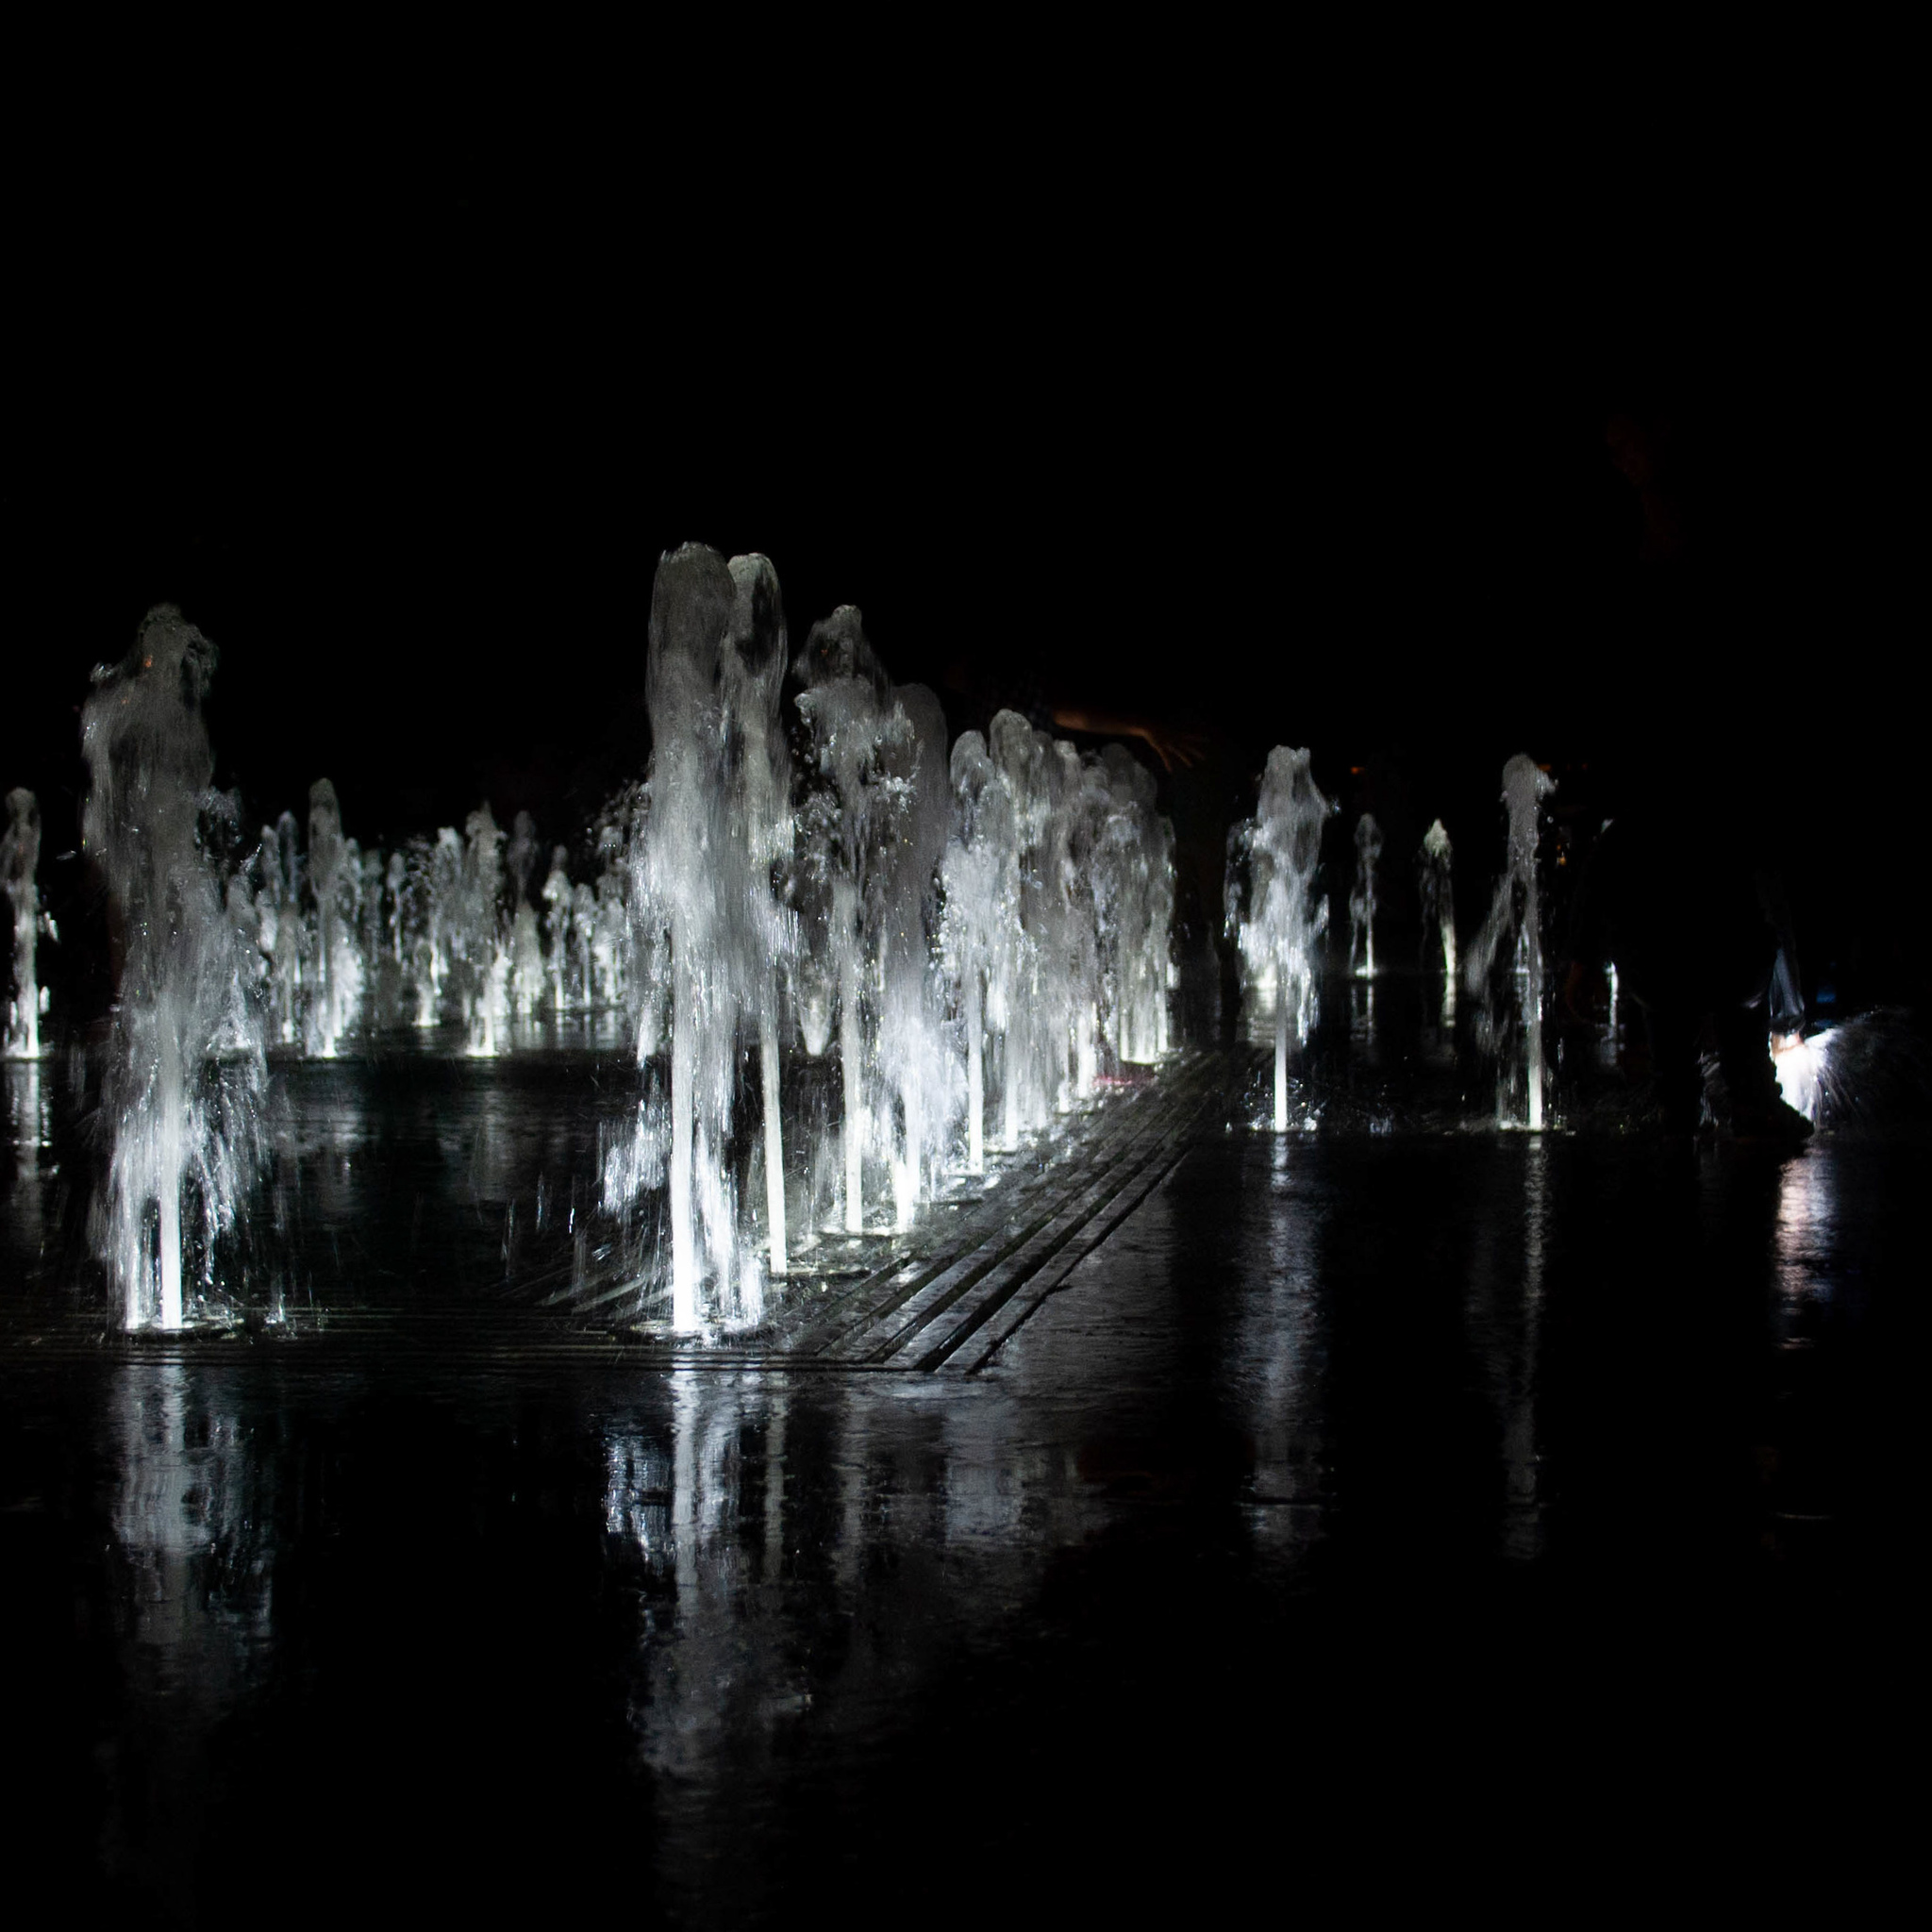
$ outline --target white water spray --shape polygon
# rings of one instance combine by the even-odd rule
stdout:
[[[1454,1024],[1456,1013],[1457,959],[1453,882],[1453,856],[1450,839],[1440,818],[1433,821],[1424,836],[1418,861],[1424,965],[1439,963],[1444,978],[1440,1023],[1446,1026]]]
[[[1544,976],[1538,862],[1542,801],[1555,790],[1554,780],[1525,755],[1517,755],[1504,768],[1502,796],[1507,811],[1507,866],[1497,886],[1491,908],[1467,963],[1467,989],[1484,1001],[1481,1037],[1498,1059],[1498,1122],[1539,1131],[1544,1126],[1546,1076],[1543,1040]],[[1512,1099],[1520,1067],[1525,1096],[1523,1121],[1512,1122]]]
[[[1376,908],[1376,874],[1384,840],[1374,815],[1363,813],[1354,834],[1358,864],[1350,901],[1351,929],[1351,971],[1357,976],[1373,979],[1375,971],[1374,930]]]
[[[6,800],[8,822],[0,837],[0,891],[4,891],[11,922],[11,986],[0,1040],[0,1056],[11,1059],[36,1059],[40,1052],[40,991],[36,976],[36,944],[40,909],[36,879],[41,836],[41,820],[37,800],[31,791],[20,787],[9,792]]]
[[[258,1107],[265,1074],[258,1019],[245,997],[242,946],[200,827],[214,763],[200,708],[215,662],[215,649],[171,606],[151,610],[129,655],[117,668],[100,667],[83,711],[82,743],[92,780],[83,819],[83,847],[104,871],[122,946],[119,995],[103,1102],[114,1132],[107,1195],[97,1221],[100,1250],[121,1291],[124,1325],[178,1328],[184,1320],[188,1250],[192,1242],[205,1286],[213,1286],[213,1241],[233,1219],[258,1169]]]
[[[1305,1043],[1317,1016],[1318,946],[1327,924],[1327,901],[1314,890],[1322,833],[1332,805],[1313,782],[1308,751],[1277,745],[1268,756],[1255,819],[1236,826],[1230,835],[1226,919],[1237,940],[1253,987],[1272,987],[1275,1003],[1274,1122],[1276,1132],[1288,1128],[1288,1054],[1290,1032]]]

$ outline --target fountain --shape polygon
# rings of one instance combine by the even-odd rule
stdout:
[[[1376,873],[1384,838],[1374,816],[1365,812],[1358,820],[1355,834],[1357,867],[1350,903],[1351,929],[1350,964],[1356,976],[1373,979],[1374,973],[1374,926],[1376,906]]]
[[[1441,820],[1432,821],[1421,846],[1418,862],[1424,964],[1433,949],[1439,967],[1454,980],[1457,971],[1457,949],[1454,908],[1451,841]]]
[[[891,697],[891,685],[864,636],[861,614],[847,605],[813,626],[796,670],[804,688],[796,700],[816,757],[816,778],[808,780],[804,817],[810,842],[801,865],[809,912],[805,941],[816,956],[814,978],[822,1004],[827,992],[836,1002],[843,1105],[843,1223],[847,1234],[863,1233],[863,1172],[871,1086],[864,987],[879,980],[887,881],[914,801],[903,772],[917,760],[911,723]]]
[[[963,732],[952,751],[953,824],[943,860],[945,901],[943,941],[946,968],[960,1000],[967,1060],[967,1172],[974,1176],[985,1174],[985,1046],[988,1031],[1002,1041],[1007,1033],[1022,934],[1018,915],[1017,846],[1011,795],[979,732]]]
[[[36,979],[36,945],[40,910],[36,880],[41,837],[41,820],[37,799],[31,791],[18,787],[7,796],[8,824],[0,838],[0,890],[4,890],[11,921],[11,984],[4,1029],[0,1029],[0,1055],[10,1059],[36,1059],[40,1053],[41,991]]]
[[[1161,1060],[1170,1050],[1169,995],[1175,981],[1169,947],[1174,900],[1174,832],[1172,824],[1156,813],[1156,780],[1124,745],[1109,744],[1099,756],[1111,792],[1105,837],[1096,864],[1096,911],[1103,949],[1103,984],[1113,989],[1104,1009],[1112,1016],[1108,1037],[1120,1062],[1148,1064]]]
[[[526,810],[516,813],[507,857],[512,899],[508,972],[513,1010],[520,1016],[533,1015],[548,990],[548,976],[532,888],[540,856],[534,820]]]
[[[788,641],[778,580],[767,558],[755,554],[732,558],[728,566],[734,585],[734,620],[723,658],[726,701],[737,736],[731,761],[745,847],[741,882],[750,937],[745,982],[758,1027],[769,1275],[781,1279],[789,1271],[781,1087],[779,1005],[781,963],[795,956],[795,922],[773,891],[774,875],[789,868],[793,855],[790,758],[781,725],[780,706],[788,661]]]
[[[701,1292],[709,1282],[714,1312],[755,1323],[763,1312],[763,1285],[753,1252],[740,1252],[736,1189],[726,1164],[741,1029],[757,1029],[761,1065],[769,1256],[774,1275],[787,1272],[777,1001],[780,965],[791,948],[790,918],[773,896],[774,873],[790,861],[789,766],[777,719],[787,644],[777,579],[762,556],[725,560],[705,546],[690,544],[661,559],[653,591],[647,681],[654,746],[647,807],[639,811],[631,846],[642,957],[638,1042],[641,1062],[654,1056],[661,1027],[657,1015],[668,982],[671,1023],[669,1205],[673,1326],[682,1332],[701,1325]]]
[[[570,927],[574,895],[568,870],[568,851],[561,845],[553,848],[550,866],[542,887],[542,935],[545,947],[545,965],[553,1010],[560,1015],[565,1008],[567,974],[571,952]]]
[[[82,716],[82,742],[91,780],[83,816],[83,848],[104,873],[121,948],[118,995],[102,1103],[113,1133],[107,1197],[96,1219],[99,1250],[119,1288],[124,1325],[179,1328],[185,1317],[185,1283],[191,1262],[198,1262],[203,1285],[214,1284],[214,1244],[254,1181],[261,1158],[257,1122],[265,1072],[258,1013],[246,995],[245,940],[228,917],[225,891],[202,832],[214,763],[200,707],[216,662],[214,647],[170,605],[149,611],[131,651],[118,666],[98,668]]]
[[[1318,946],[1327,925],[1327,901],[1314,891],[1323,828],[1332,806],[1313,782],[1308,751],[1277,745],[1268,756],[1255,818],[1230,832],[1226,918],[1255,990],[1272,991],[1274,1008],[1274,1126],[1279,1132],[1288,1127],[1288,1047],[1291,1029],[1304,1044],[1317,1016]]]
[[[1002,1052],[1003,1150],[1017,1151],[1024,1132],[1043,1127],[1051,1117],[1058,1085],[1050,1044],[1055,1029],[1053,959],[1058,936],[1053,931],[1052,862],[1053,774],[1052,741],[1013,711],[1001,711],[991,720],[990,748],[1012,808],[1018,929],[1026,941],[1016,949],[1013,980],[1008,994]]]
[[[1441,1024],[1447,1027],[1455,1023],[1457,969],[1451,841],[1441,819],[1434,820],[1424,836],[1419,855],[1418,869],[1424,965],[1429,965],[1432,952],[1444,976]]]
[[[934,692],[891,682],[853,606],[835,609],[791,660],[777,579],[768,560],[689,545],[662,558],[653,593],[645,682],[655,745],[647,777],[612,796],[579,847],[540,848],[535,820],[519,812],[507,840],[487,802],[461,824],[366,852],[349,836],[330,780],[310,786],[306,826],[288,811],[239,852],[239,803],[208,792],[212,765],[200,708],[215,653],[173,609],[157,609],[126,663],[98,675],[84,730],[93,782],[86,839],[131,930],[107,1101],[118,1130],[100,1237],[127,1324],[179,1326],[257,1167],[268,1042],[325,1060],[397,1024],[462,1029],[458,1053],[490,1058],[558,1037],[555,1021],[575,1007],[600,1037],[626,1027],[641,1074],[635,1123],[599,1135],[601,1195],[634,1290],[660,1278],[644,1245],[659,1241],[674,1332],[760,1322],[769,1289],[797,1267],[790,1243],[805,1207],[801,1254],[838,1224],[848,1237],[908,1232],[958,1173],[982,1186],[991,1139],[1011,1151],[1095,1104],[1126,1065],[1168,1052],[1174,833],[1157,814],[1155,780],[1122,745],[1086,756],[1006,711],[954,750]],[[33,930],[29,799],[6,846],[16,937]],[[835,1087],[802,1067],[789,1116],[784,1046],[827,1057],[837,1037]],[[758,1133],[741,1108],[757,1053]],[[843,1254],[812,1259],[813,1273],[857,1263]],[[8,1041],[25,1032],[16,997]]]
[[[359,941],[357,897],[360,885],[359,853],[342,836],[340,809],[333,785],[325,777],[309,789],[308,879],[314,905],[315,922],[311,954],[317,970],[304,1031],[305,1051],[312,1058],[335,1058],[341,1037],[358,1015],[365,978]]]
[[[1546,1075],[1543,1044],[1544,981],[1538,865],[1542,802],[1555,789],[1554,780],[1525,755],[1517,755],[1504,766],[1502,797],[1507,811],[1507,865],[1467,963],[1466,985],[1483,1003],[1478,1040],[1498,1060],[1498,1123],[1540,1131],[1544,1125]],[[1524,1094],[1523,1120],[1511,1118],[1519,1082]]]
[[[878,1064],[882,1080],[875,1099],[874,1143],[889,1150],[896,1229],[910,1229],[920,1201],[931,1198],[956,1104],[951,1089],[952,1059],[944,1039],[943,991],[934,963],[934,938],[940,923],[940,870],[947,840],[951,803],[944,718],[936,695],[924,685],[893,687],[891,703],[908,728],[882,741],[881,776],[899,792],[898,837],[886,848],[879,958]]]

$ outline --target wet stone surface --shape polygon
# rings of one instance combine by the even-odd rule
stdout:
[[[116,1901],[165,1919],[324,1919],[378,1908],[550,1914],[594,1896],[691,1923],[741,1923],[814,1904],[1006,1917],[1028,1901],[1141,1903],[1171,1883],[1198,1909],[1265,1881],[1281,1898],[1506,1891],[1576,1905],[1693,1855],[1724,1886],[1792,1874],[1793,1840],[1886,1834],[1904,1796],[1877,1770],[1907,1682],[1917,1324],[1917,1145],[1818,1141],[1797,1158],[1617,1138],[1252,1132],[1234,1098],[1196,1117],[1138,1199],[976,1371],[782,1360],[655,1363],[473,1346],[483,1291],[441,1293],[423,1319],[447,1348],[304,1339],[180,1349],[71,1345],[78,1314],[36,1267],[61,1218],[44,1161],[11,1168],[0,1378],[0,1524],[13,1763],[31,1786],[13,1827],[82,1912]],[[488,1271],[473,1155],[453,1147],[447,1184],[372,1222]],[[502,1132],[549,1132],[527,1086]]]

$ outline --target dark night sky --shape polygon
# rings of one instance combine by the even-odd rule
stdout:
[[[91,242],[85,295],[49,322],[0,482],[11,631],[0,779],[38,787],[57,842],[88,667],[125,651],[148,603],[175,598],[221,647],[212,714],[222,780],[269,818],[330,774],[351,832],[378,840],[452,821],[483,795],[560,839],[649,753],[641,694],[648,586],[659,552],[690,537],[774,558],[795,640],[837,602],[856,601],[894,675],[936,683],[962,658],[1082,703],[1204,727],[1236,783],[1271,741],[1310,742],[1334,771],[1392,756],[1424,791],[1453,767],[1484,810],[1501,756],[1520,745],[1559,759],[1612,755],[1670,716],[1674,733],[1766,741],[1812,692],[1840,700],[1858,674],[1841,645],[1883,630],[1906,538],[1899,444],[1883,384],[1789,301],[1758,314],[1707,259],[1692,295],[1681,263],[1592,230],[1540,247],[1424,213],[1400,230],[1315,225],[1256,190],[1026,205],[953,195],[913,225],[858,218],[764,226],[554,179],[529,184],[475,163],[393,184],[310,181],[129,199]],[[1658,594],[1634,561],[1636,506],[1604,449],[1606,408],[1625,393],[1660,398],[1683,424],[1702,514],[1693,589]],[[1839,711],[1812,730],[1811,769],[1834,792],[1883,761],[1897,722]]]

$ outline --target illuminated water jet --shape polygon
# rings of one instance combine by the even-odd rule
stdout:
[[[1313,781],[1308,751],[1277,745],[1268,756],[1255,818],[1236,826],[1230,834],[1226,898],[1228,926],[1239,944],[1253,988],[1272,990],[1274,1003],[1274,1126],[1285,1132],[1289,1124],[1288,1048],[1291,1031],[1305,1043],[1317,1016],[1318,946],[1327,925],[1327,902],[1315,889],[1323,828],[1333,807]]]
[[[11,923],[11,982],[4,1025],[0,1030],[0,1056],[12,1059],[35,1059],[40,1054],[41,991],[36,977],[36,941],[41,915],[36,879],[41,840],[41,818],[37,800],[31,791],[20,787],[7,794],[7,827],[0,835],[0,891],[4,891]]]
[[[1373,979],[1374,973],[1374,927],[1376,909],[1376,874],[1383,844],[1383,836],[1374,816],[1365,812],[1359,819],[1354,835],[1358,863],[1350,902],[1351,926],[1351,971],[1357,976]]]
[[[1453,884],[1453,856],[1450,839],[1440,818],[1432,822],[1423,841],[1418,862],[1424,964],[1432,951],[1444,977],[1441,1022],[1445,1025],[1454,1024],[1457,966]]]
[[[259,1168],[258,1103],[265,1074],[258,1010],[245,995],[244,938],[227,917],[226,894],[203,824],[217,803],[209,788],[214,762],[200,708],[215,665],[215,648],[172,607],[150,610],[131,651],[118,666],[98,668],[82,717],[82,742],[91,780],[83,816],[83,845],[103,871],[123,942],[119,990],[102,1102],[112,1130],[108,1191],[96,1223],[99,1249],[120,1291],[124,1326],[181,1327],[192,1247],[205,1287],[214,1284],[214,1241],[234,1218]]]
[[[1504,766],[1502,798],[1507,811],[1507,860],[1488,916],[1467,962],[1466,988],[1483,1001],[1479,1038],[1498,1063],[1497,1108],[1499,1124],[1540,1131],[1545,1124],[1546,1082],[1543,1038],[1545,991],[1538,862],[1542,802],[1555,789],[1554,780],[1525,755],[1517,755]],[[1518,1085],[1524,1092],[1524,1118],[1511,1118]]]

